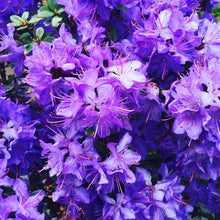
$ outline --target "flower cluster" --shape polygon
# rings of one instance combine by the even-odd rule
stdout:
[[[79,0],[7,1],[0,3],[0,136],[0,219],[7,219],[119,219],[156,219],[184,220],[190,217],[201,216],[217,219],[219,215],[220,179],[220,57],[218,52],[220,48],[220,24],[210,12],[213,7],[217,6],[218,1],[211,1],[207,4],[202,1],[155,0]],[[15,74],[6,74],[11,66]]]

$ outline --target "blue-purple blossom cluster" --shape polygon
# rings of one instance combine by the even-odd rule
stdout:
[[[171,0],[167,1],[141,0],[50,0],[41,2],[27,1],[6,1],[0,2],[0,28],[1,34],[0,51],[1,66],[5,62],[13,64],[15,76],[6,77],[1,69],[0,100],[0,219],[98,219],[113,220],[134,219],[155,219],[184,220],[201,214],[197,210],[204,206],[209,210],[209,216],[220,214],[220,57],[220,23],[208,12],[220,1],[210,1],[207,5],[198,1],[189,1]],[[28,20],[29,15],[25,11],[35,9]],[[52,213],[54,206],[62,213]],[[24,43],[27,38],[34,41]],[[48,40],[49,35],[53,36]]]

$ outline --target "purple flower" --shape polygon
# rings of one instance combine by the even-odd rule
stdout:
[[[137,70],[138,68],[139,70],[142,65],[142,64],[140,61],[136,60],[132,61],[128,61],[118,60],[118,63],[117,63],[109,68],[108,69],[109,74],[108,75],[109,77],[113,77],[118,79],[122,85],[123,86],[127,89],[130,89],[136,83],[145,83],[146,81],[145,75]]]
[[[136,177],[137,179],[135,188],[133,185],[132,189],[136,192],[132,197],[132,201],[139,210],[141,215],[148,219],[152,219],[155,215],[159,219],[173,218],[173,219],[177,218],[177,213],[183,211],[188,212],[192,211],[192,207],[183,201],[182,200],[181,192],[183,191],[185,187],[179,184],[180,180],[178,176],[174,177],[169,177],[167,168],[165,166],[161,169],[163,178],[160,182],[159,180],[155,185],[152,185],[151,180],[151,175],[145,169],[141,168],[136,168]],[[180,211],[180,207],[184,205],[189,209],[184,209]]]
[[[79,62],[75,55],[79,52],[81,52],[81,47],[77,45],[75,40],[73,39],[71,34],[66,31],[64,25],[62,25],[59,30],[60,38],[55,39],[51,44],[43,41],[40,45],[34,44],[33,49],[32,55],[25,58],[24,65],[29,68],[29,73],[23,81],[33,87],[35,95],[37,95],[38,100],[45,95],[47,100],[50,92],[53,100],[54,93],[59,85],[59,83],[63,77],[70,75],[71,72]],[[46,102],[44,99],[42,102]]]
[[[204,49],[202,49],[201,53],[206,55],[205,56],[208,58],[218,57],[217,55],[216,57],[220,44],[220,39],[219,35],[220,25],[219,23],[211,22],[207,19],[204,19],[201,23],[199,30],[199,32],[203,38],[203,45]]]
[[[129,169],[129,166],[134,165],[139,165],[139,161],[141,160],[141,156],[137,153],[128,149],[128,145],[129,145],[132,139],[130,135],[127,132],[122,138],[118,144],[117,143],[109,142],[107,146],[111,152],[111,155],[104,161],[102,163],[104,166],[108,175],[111,175],[119,173],[123,173],[125,178],[126,183],[134,183],[135,181],[135,176],[133,172]]]
[[[105,35],[102,33],[106,30],[102,27],[98,27],[95,23],[95,22],[92,23],[87,20],[84,20],[80,22],[77,27],[77,31],[79,32],[79,36],[81,39],[83,45],[91,44],[95,43],[98,44],[103,38],[104,40]]]
[[[72,121],[78,119],[76,121],[78,129],[94,127],[95,128],[94,137],[97,135],[101,137],[105,137],[109,135],[111,130],[114,129],[118,130],[122,128],[130,129],[127,116],[127,115],[134,110],[129,110],[121,101],[119,95],[111,84],[103,84],[106,82],[101,80],[96,80],[96,72],[91,71],[89,79],[83,77],[82,84],[81,84],[81,80],[70,80],[73,84],[74,88],[76,89],[74,94],[69,96],[69,98],[62,98],[60,104],[58,105],[57,112],[59,115],[68,116],[65,126],[68,126]],[[83,81],[86,79],[89,85],[91,82],[91,86],[86,84]],[[82,97],[78,98],[77,97],[79,93]],[[95,84],[98,86],[94,88]],[[94,79],[91,77],[95,77]]]
[[[18,47],[18,45],[14,39],[13,36],[15,28],[14,28],[12,23],[11,22],[8,26],[8,35],[6,35],[3,33],[1,45],[0,50],[0,52],[7,48],[9,48],[11,52],[11,53],[5,55],[1,55],[0,57],[3,61],[12,62],[15,64],[15,72],[18,76],[22,75],[23,71],[23,67],[24,55],[25,47]]]
[[[89,19],[91,15],[92,16],[95,11],[97,6],[93,3],[95,3],[94,1],[90,1],[86,0],[85,1],[75,0],[70,0],[72,1],[66,0],[57,0],[56,2],[59,4],[64,5],[66,13],[72,15],[74,20],[82,20]]]
[[[0,151],[2,156],[1,159],[2,168],[1,173],[5,171],[6,165],[10,169],[15,165],[21,165],[20,169],[23,165],[23,169],[26,165],[26,170],[28,169],[28,165],[31,161],[26,157],[30,151],[36,155],[40,152],[33,147],[34,140],[36,139],[34,135],[35,131],[34,125],[38,123],[38,121],[32,121],[30,117],[29,111],[26,106],[22,105],[17,105],[10,100],[6,99],[0,98],[0,121],[1,125],[0,129],[1,135],[1,140]]]
[[[69,155],[66,159],[63,165],[64,166],[63,170],[63,174],[72,174],[76,175],[78,179],[83,179],[83,178],[85,171],[85,167],[91,165],[92,165],[92,159],[94,155],[95,157],[95,153],[92,147],[93,140],[91,138],[87,138],[82,144],[77,140],[72,141],[69,145],[68,147],[69,149]]]
[[[179,84],[178,82],[174,83],[173,88],[172,94],[171,94],[174,99],[169,105],[169,109],[171,113],[176,119],[175,119],[173,128],[175,133],[182,134],[186,132],[189,137],[193,139],[197,139],[202,131],[202,127],[205,126],[210,119],[211,118],[206,108],[210,104],[206,101],[207,93],[201,89],[201,83],[198,75],[198,78],[197,75],[199,72],[196,65],[191,71],[189,76],[183,77]]]
[[[42,190],[35,194],[31,196],[30,195],[28,191],[26,183],[22,180],[21,179],[17,179],[14,184],[13,188],[18,198],[18,203],[19,203],[18,207],[16,211],[16,215],[17,217],[21,217],[39,220],[43,220],[44,218],[44,214],[40,214],[37,210],[37,207],[39,203],[43,198],[45,195],[45,194]]]
[[[3,199],[2,196],[2,191],[4,190],[0,189],[0,218],[3,219],[8,219],[9,214],[13,212],[17,211],[19,205],[17,200],[17,196],[15,195],[9,196]]]
[[[129,219],[136,219],[135,212],[132,207],[132,205],[128,196],[127,195],[125,199],[122,194],[117,194],[116,197],[116,201],[113,199],[105,195],[103,199],[105,203],[104,207],[103,208],[103,215],[102,219],[107,219],[105,220],[112,219],[118,220]]]
[[[85,188],[81,187],[82,181],[80,180],[75,176],[71,174],[68,175],[64,175],[64,177],[62,178],[58,178],[57,183],[58,185],[55,192],[53,193],[52,197],[53,201],[60,202],[61,204],[65,204],[68,206],[67,211],[68,209],[67,214],[69,214],[72,218],[76,218],[78,215],[79,211],[83,210],[78,206],[80,202],[82,203],[89,204],[90,200],[89,195]]]
[[[40,140],[41,147],[43,148],[42,153],[42,155],[46,155],[47,153],[47,158],[48,160],[47,165],[42,169],[51,169],[49,173],[50,173],[50,176],[54,176],[55,175],[59,176],[63,170],[63,162],[65,154],[67,154],[68,150],[66,148],[62,149],[66,144],[67,141],[63,140],[60,141],[56,140],[57,142],[53,145],[49,143],[44,143],[44,142]]]

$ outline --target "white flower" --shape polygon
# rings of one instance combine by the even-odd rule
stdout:
[[[114,77],[117,78],[126,89],[130,89],[136,81],[137,82],[143,83],[147,81],[146,80],[145,75],[135,70],[139,68],[140,68],[142,64],[141,62],[136,60],[137,61],[133,61],[123,62],[119,65],[117,65],[113,66],[108,69],[109,75],[110,77]]]

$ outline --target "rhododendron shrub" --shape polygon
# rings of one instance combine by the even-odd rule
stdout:
[[[0,219],[81,219],[96,220],[100,219],[113,220],[133,219],[178,220],[203,218],[220,219],[220,57],[219,53],[220,45],[219,1],[141,0],[49,0],[37,1],[19,0],[11,1],[7,0],[0,3],[0,187]]]

